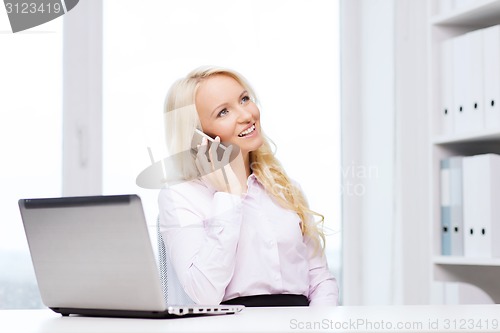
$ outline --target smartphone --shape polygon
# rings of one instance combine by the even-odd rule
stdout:
[[[210,153],[210,147],[215,141],[215,139],[198,129],[195,128],[191,145],[191,152],[195,158],[198,152],[198,145],[202,145],[202,139],[205,138],[210,142],[207,146],[208,146],[206,152],[208,158],[210,159],[209,155]],[[219,160],[222,160],[223,156],[228,148],[230,146],[227,144],[223,144],[219,143],[217,150],[217,155]],[[237,157],[239,153],[239,146],[232,144],[230,144],[232,148],[229,159],[229,161],[233,161]]]
[[[200,130],[196,128],[194,131],[193,138],[191,145],[191,148],[196,154],[198,149],[197,150],[198,145],[201,145],[202,143],[203,138],[206,138],[209,142],[214,143],[215,141],[216,140]],[[219,147],[224,151],[228,148],[227,147],[219,143]]]

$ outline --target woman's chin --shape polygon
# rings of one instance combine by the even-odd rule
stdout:
[[[248,143],[250,144],[244,146],[240,146],[240,148],[243,152],[245,151],[249,152],[258,150],[263,144],[263,140],[262,137],[259,136],[258,138],[254,138],[257,140],[251,140],[253,141]]]

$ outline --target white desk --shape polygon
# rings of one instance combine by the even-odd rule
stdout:
[[[0,333],[38,333],[42,332],[59,333],[108,333],[113,332],[128,333],[177,332],[373,332],[500,332],[500,305],[465,305],[461,306],[386,306],[311,308],[246,308],[240,314],[173,319],[134,319],[81,317],[77,316],[63,317],[49,310],[0,310]],[[401,329],[398,325],[403,325]]]

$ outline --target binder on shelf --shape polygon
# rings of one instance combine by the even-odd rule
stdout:
[[[450,185],[449,187],[450,179],[450,163],[449,159],[442,159],[440,162],[440,209],[441,231],[441,255],[451,255],[451,235],[450,228],[451,224],[450,215]]]
[[[484,97],[483,92],[483,62],[482,55],[483,51],[482,36],[482,30],[478,30],[453,38],[453,79],[454,127],[455,133],[464,133],[477,131],[483,129],[483,114],[482,109]]]
[[[494,129],[500,129],[500,47],[500,26],[499,25],[484,29],[483,30],[483,62],[484,84],[484,116],[485,128]]]
[[[473,156],[463,158],[463,200],[464,246],[464,255],[467,257],[500,257],[500,159],[500,155],[492,154],[486,154]]]
[[[452,61],[453,75],[453,115],[454,129],[455,133],[462,133],[467,132],[468,123],[467,120],[467,116],[469,112],[467,100],[467,84],[470,80],[468,66],[470,62],[470,52],[468,52],[468,40],[467,35],[462,35],[452,39],[453,47],[453,57]]]
[[[462,178],[462,161],[463,157],[459,156],[447,158],[440,160],[440,189],[441,199],[440,203],[441,213],[441,255],[463,256],[464,252],[463,239],[463,233]]]
[[[463,156],[456,156],[449,158],[450,178],[449,187],[450,185],[450,211],[451,255],[456,256],[464,256],[463,210],[462,171],[462,164]]]
[[[483,30],[477,30],[472,32],[471,32],[466,35],[468,47],[468,51],[470,54],[470,61],[468,65],[469,69],[469,78],[467,90],[467,99],[469,104],[468,125],[469,130],[474,131],[483,129],[484,121],[483,119],[484,115],[484,92],[483,57]]]
[[[440,107],[439,111],[440,119],[440,135],[448,135],[453,133],[454,129],[453,122],[454,107],[453,102],[453,39],[447,39],[441,43],[440,80]]]

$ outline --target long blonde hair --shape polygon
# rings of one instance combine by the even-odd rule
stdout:
[[[176,81],[167,93],[164,110],[166,137],[168,148],[171,154],[178,154],[191,149],[193,134],[195,128],[201,129],[201,124],[194,102],[198,86],[201,81],[215,74],[226,75],[234,79],[243,86],[253,101],[258,102],[253,89],[244,77],[235,71],[219,67],[201,67],[190,72],[187,76]],[[252,171],[267,191],[282,207],[296,212],[301,220],[300,226],[302,233],[313,241],[316,249],[324,247],[325,238],[322,228],[324,216],[309,209],[308,204],[301,190],[293,184],[275,155],[270,145],[271,140],[262,133],[264,143],[255,151],[250,152],[250,166]],[[188,180],[196,178],[199,174],[193,158],[188,154],[184,154],[178,165],[182,172],[184,179]],[[314,221],[313,215],[320,217],[318,222]]]

